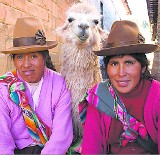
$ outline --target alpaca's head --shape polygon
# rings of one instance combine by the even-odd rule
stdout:
[[[67,14],[67,19],[63,26],[57,29],[58,34],[63,37],[64,41],[68,43],[72,43],[78,45],[86,45],[90,44],[92,46],[99,46],[101,39],[107,34],[106,31],[102,30],[100,20],[101,22],[101,16],[100,14],[95,7],[90,4],[82,3],[77,3],[79,4],[74,4],[73,6],[69,8],[66,14]]]

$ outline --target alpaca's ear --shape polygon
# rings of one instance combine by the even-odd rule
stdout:
[[[108,37],[109,32],[105,30],[104,30],[100,27],[98,27],[98,30],[100,35],[102,39],[102,40],[106,40]]]
[[[69,24],[68,21],[66,21],[63,26],[56,29],[55,32],[59,35],[61,36],[64,35],[64,31],[67,29]]]
[[[100,27],[99,26],[98,30],[100,34],[101,38],[102,47],[106,47],[107,42],[108,38],[108,36],[109,32],[105,30],[104,30]]]

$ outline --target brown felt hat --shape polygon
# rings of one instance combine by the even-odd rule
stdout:
[[[106,47],[98,51],[94,51],[95,54],[99,56],[103,56],[118,55],[123,54],[140,53],[148,53],[153,52],[158,50],[159,46],[154,44],[145,44],[145,40],[144,38],[139,31],[139,29],[135,22],[124,20],[120,21],[115,21],[112,26],[106,42]]]
[[[44,32],[44,28],[41,20],[33,17],[24,17],[22,18],[18,18],[15,25],[14,29],[13,38],[13,47],[2,51],[1,52],[5,54],[11,54],[26,53],[42,51],[47,50],[53,48],[57,46],[57,42],[55,41],[46,41],[45,33]]]

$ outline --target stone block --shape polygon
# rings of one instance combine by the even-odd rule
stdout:
[[[25,11],[25,7],[27,3],[26,4],[26,0],[14,0],[13,3],[14,7],[19,10],[21,11]]]
[[[5,17],[6,13],[5,8],[6,6],[4,4],[0,3],[0,21],[4,22],[5,21]]]
[[[10,25],[15,25],[15,23],[18,17],[19,19],[22,15],[21,11],[18,10],[14,8],[6,6],[5,8],[6,14],[5,23],[9,24]]]
[[[37,5],[35,5],[31,3],[30,4],[28,8],[28,13],[33,15],[41,19],[48,21],[48,12],[43,8]]]

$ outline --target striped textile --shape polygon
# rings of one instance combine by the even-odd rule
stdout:
[[[43,123],[30,106],[28,102],[28,99],[25,93],[25,87],[23,83],[17,78],[16,71],[12,72],[9,72],[4,75],[0,77],[0,82],[7,86],[8,88],[10,100],[11,99],[15,104],[19,105],[22,111],[22,114],[28,130],[30,135],[36,144],[42,147],[43,147],[46,142],[48,141],[50,134],[50,130],[48,126]]]

